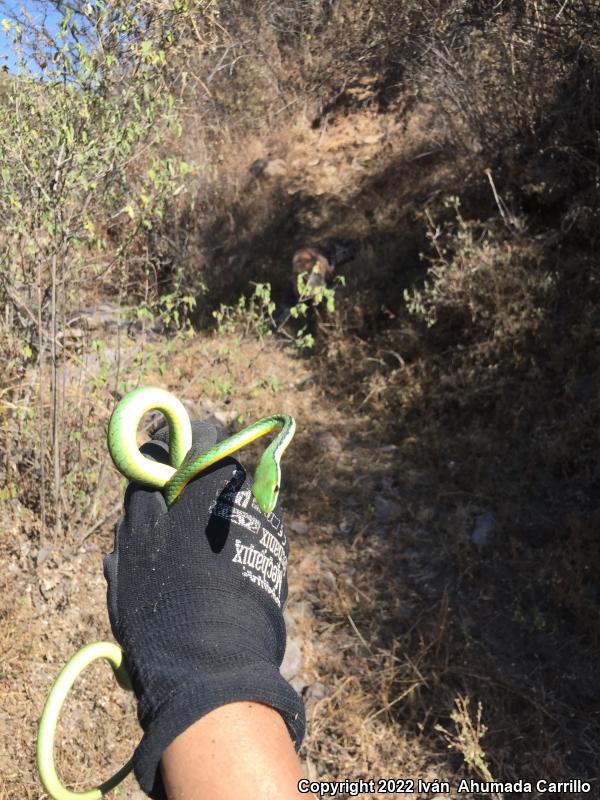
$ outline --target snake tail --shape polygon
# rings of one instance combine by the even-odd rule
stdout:
[[[105,659],[109,661],[120,684],[124,688],[131,687],[122,649],[112,642],[95,642],[80,649],[67,663],[56,680],[47,699],[40,720],[37,743],[37,763],[41,781],[47,793],[55,800],[99,800],[109,791],[121,782],[133,767],[133,761],[129,761],[110,778],[94,788],[82,791],[73,791],[64,786],[58,775],[54,755],[56,731],[59,717],[63,704],[73,684],[82,671],[96,659]]]

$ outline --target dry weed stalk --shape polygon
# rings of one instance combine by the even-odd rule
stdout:
[[[455,700],[455,710],[450,714],[456,730],[453,734],[440,725],[435,725],[435,730],[439,731],[445,738],[449,749],[455,750],[462,755],[467,766],[486,781],[491,783],[494,779],[486,762],[485,753],[481,745],[481,740],[487,732],[487,728],[482,722],[482,703],[478,701],[476,719],[472,719],[470,712],[470,698],[460,695]],[[502,793],[492,793],[493,800],[503,800]]]

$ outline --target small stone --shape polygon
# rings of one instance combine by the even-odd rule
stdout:
[[[45,580],[40,582],[39,586],[39,590],[41,594],[45,601],[48,601],[52,590],[54,587],[49,581]]]
[[[337,591],[337,581],[335,576],[331,570],[326,570],[322,572],[321,577],[326,586],[332,591]]]
[[[342,446],[339,441],[334,435],[327,431],[322,431],[315,436],[315,448],[321,453],[337,460],[341,457],[343,450]]]
[[[309,781],[316,781],[319,775],[316,765],[308,756],[304,767],[305,774]]]
[[[398,510],[397,505],[393,502],[381,495],[376,495],[374,500],[375,514],[377,521],[384,523],[390,521],[390,520]]]
[[[36,610],[37,614],[41,617],[45,614],[47,609],[47,605],[38,594],[34,592],[32,595],[33,604]]]
[[[263,174],[264,170],[268,163],[268,158],[259,158],[254,160],[250,166],[249,171],[254,177],[258,178]]]
[[[280,673],[285,679],[289,681],[296,676],[302,667],[303,659],[300,648],[293,639],[288,637],[283,660],[280,669]]]
[[[298,675],[289,681],[290,685],[294,688],[297,693],[301,695],[309,684],[306,680],[299,675]]]
[[[288,609],[295,621],[304,620],[311,620],[314,616],[314,612],[311,603],[307,600],[303,599],[295,604],[293,607]]]
[[[36,559],[36,566],[39,567],[45,562],[52,551],[51,548],[45,547],[40,547],[37,554]]]
[[[497,527],[497,520],[496,516],[491,510],[480,515],[476,518],[475,525],[472,532],[471,537],[472,542],[478,547],[482,548],[491,545],[494,539]]]
[[[283,613],[285,624],[286,622],[286,629],[288,634],[292,634],[295,630],[296,626],[296,622],[289,609],[286,607]]]
[[[321,682],[314,682],[304,690],[303,696],[305,707],[305,713],[308,721],[311,717],[317,704],[331,694],[331,689]]]
[[[304,535],[308,532],[309,528],[308,524],[302,520],[292,520],[288,525],[289,529],[294,533],[300,535]]]
[[[307,574],[313,575],[316,574],[319,568],[317,561],[314,556],[309,554],[304,556],[297,564],[296,570],[300,575]]]
[[[269,178],[284,177],[287,173],[287,166],[285,161],[276,158],[269,161],[262,170],[262,174],[266,177]]]
[[[226,428],[239,416],[238,412],[235,410],[229,410],[225,411],[221,410],[215,410],[212,415],[218,424]]]

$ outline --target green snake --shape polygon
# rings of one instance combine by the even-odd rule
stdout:
[[[109,452],[118,471],[135,484],[161,489],[168,507],[175,503],[185,487],[196,475],[259,438],[274,431],[278,433],[259,459],[254,476],[252,492],[263,513],[270,514],[276,505],[281,483],[281,459],[295,432],[295,421],[290,415],[276,414],[265,417],[199,455],[192,449],[192,429],[188,414],[180,401],[165,390],[154,387],[141,387],[127,394],[116,406],[109,421],[107,440]],[[124,689],[132,689],[122,649],[112,642],[95,642],[80,649],[63,668],[49,694],[40,720],[37,743],[37,762],[41,781],[47,793],[55,800],[97,800],[121,782],[132,769],[131,760],[106,781],[91,789],[80,792],[71,791],[62,784],[55,766],[54,753],[56,730],[61,709],[70,689],[81,672],[96,659],[104,658],[110,662],[117,680]],[[137,431],[142,417],[153,409],[164,413],[169,430],[169,465],[154,461],[142,454],[137,446]]]

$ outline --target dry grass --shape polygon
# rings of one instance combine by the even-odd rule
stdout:
[[[296,637],[304,649],[303,684],[323,683],[325,691],[313,706],[303,754],[309,773],[332,779],[388,775],[453,781],[469,774],[468,763],[485,763],[495,779],[564,778],[570,771],[568,758],[578,758],[577,774],[594,777],[593,709],[585,710],[576,699],[583,688],[572,681],[559,688],[567,647],[576,650],[577,634],[564,630],[562,641],[552,637],[548,627],[556,622],[546,609],[541,626],[534,602],[516,614],[525,586],[501,544],[492,561],[476,552],[468,540],[469,525],[483,502],[463,491],[450,498],[438,471],[426,467],[413,456],[417,442],[398,439],[390,422],[350,408],[315,382],[311,363],[268,345],[261,355],[263,385],[245,367],[257,354],[258,343],[199,337],[172,353],[168,376],[148,375],[148,382],[161,381],[202,414],[224,405],[228,418],[249,420],[273,407],[295,414],[300,428],[285,468],[285,497],[288,519],[306,521],[308,533],[292,537],[289,607]],[[36,722],[51,681],[65,658],[85,641],[111,637],[106,617],[101,557],[111,547],[111,524],[104,525],[80,547],[64,541],[40,567],[36,567],[37,543],[31,535],[31,518],[13,500],[11,524],[4,527],[2,544],[8,560],[3,589],[2,768],[4,797],[39,797],[32,753]],[[65,778],[83,787],[127,758],[138,737],[131,699],[115,687],[108,670],[98,666],[80,683],[62,723],[60,760]],[[485,737],[466,713],[455,716],[455,698],[470,698],[481,705]],[[106,507],[120,494],[108,469],[103,479]],[[521,565],[522,575],[537,578],[531,557]],[[98,422],[86,435],[101,442],[104,427]],[[119,796],[135,798],[137,790],[130,779]],[[543,639],[544,655],[535,652],[532,630]],[[233,397],[222,395],[229,382],[237,388]],[[382,497],[391,503],[383,515],[378,505]],[[461,752],[448,751],[446,738]],[[474,759],[474,744],[483,748]],[[557,646],[556,658],[547,648]]]
[[[121,380],[161,383],[187,401],[194,416],[221,411],[236,425],[278,408],[295,414],[300,428],[286,463],[283,492],[289,522],[306,522],[307,533],[292,536],[289,609],[293,635],[304,649],[300,683],[311,713],[303,754],[309,775],[332,779],[392,776],[447,780],[492,775],[495,780],[588,778],[598,794],[600,726],[598,722],[600,633],[594,565],[600,555],[598,528],[598,294],[596,198],[598,78],[593,4],[565,4],[561,17],[546,3],[536,3],[537,21],[499,3],[479,15],[466,3],[431,4],[414,16],[410,4],[339,5],[331,17],[300,17],[292,3],[282,9],[290,31],[270,30],[250,73],[213,84],[207,137],[182,139],[181,151],[215,165],[198,179],[195,206],[173,209],[160,242],[166,285],[174,257],[185,263],[188,285],[208,285],[196,322],[207,322],[212,308],[249,290],[250,281],[270,280],[278,304],[291,301],[290,256],[295,246],[341,235],[361,243],[335,314],[321,321],[318,354],[303,359],[270,343],[256,360],[258,343],[202,334],[187,342],[129,343],[121,355]],[[97,490],[74,505],[68,533],[41,566],[34,446],[11,468],[23,495],[4,502],[1,637],[0,798],[40,797],[32,756],[36,721],[52,678],[66,657],[87,640],[109,637],[100,557],[111,547],[112,517],[79,546],[75,539],[121,497],[104,451],[103,430],[117,388],[112,380],[93,392],[88,389],[103,367],[97,359],[68,365],[77,380],[67,392],[67,424],[84,432],[79,483]],[[138,737],[131,703],[100,666],[82,682],[64,720],[61,754],[65,777],[85,786],[127,758]],[[252,160],[269,152],[287,163],[286,176],[259,182],[247,172]],[[493,511],[498,524],[491,543],[479,549],[470,538],[478,515]],[[402,291],[415,288],[427,302],[417,315],[408,314]],[[280,14],[267,2],[250,22],[257,29]],[[537,88],[547,59],[556,65],[556,82]],[[36,378],[33,371],[13,377],[23,383],[21,401]],[[431,291],[422,288],[427,264],[438,269]],[[418,57],[399,66],[398,54],[408,42]],[[460,194],[462,223],[443,199]],[[488,167],[505,206],[501,206],[484,171]],[[134,798],[137,790],[129,779],[120,796]],[[235,88],[253,104],[236,107]],[[439,46],[459,42],[449,55]],[[335,49],[344,29],[344,52]],[[392,43],[384,33],[402,31]]]

